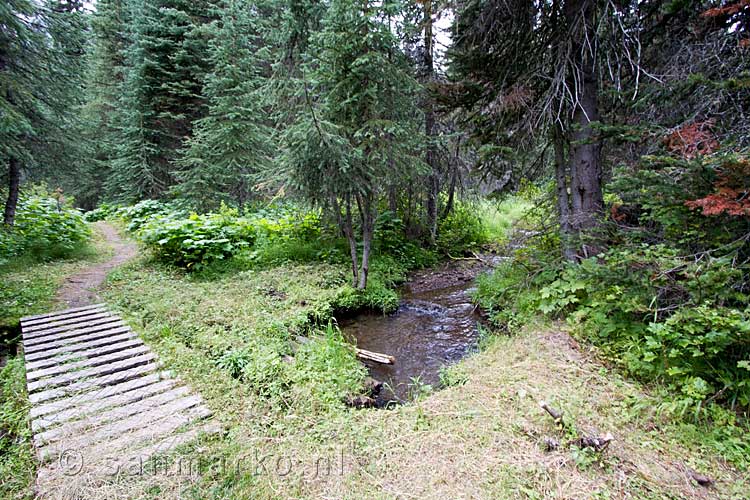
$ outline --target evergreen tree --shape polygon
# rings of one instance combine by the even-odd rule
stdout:
[[[263,121],[262,96],[260,92],[259,57],[259,21],[252,2],[246,0],[227,0],[221,9],[220,20],[211,26],[213,37],[210,43],[210,62],[213,69],[207,76],[204,95],[208,103],[208,115],[196,122],[194,137],[190,140],[180,163],[181,169],[175,176],[181,181],[174,192],[190,199],[195,206],[204,210],[216,207],[220,202],[232,200],[241,205],[248,199],[253,175],[261,170],[262,165],[267,164],[270,153],[269,140],[271,130]]]
[[[473,111],[471,118],[479,139],[491,148],[502,151],[504,146],[517,147],[525,140],[535,145],[534,137],[549,130],[555,152],[559,218],[565,256],[571,260],[597,253],[599,227],[603,214],[601,137],[596,130],[599,126],[601,77],[609,73],[606,65],[617,59],[617,54],[606,52],[607,43],[613,33],[607,26],[607,17],[616,26],[628,10],[628,2],[623,2],[619,12],[607,13],[610,3],[593,0],[566,0],[558,2],[539,2],[483,0],[469,0],[461,5],[453,27],[452,71],[462,81],[457,86],[458,106]]]
[[[205,114],[205,103],[200,92],[208,69],[208,48],[205,27],[211,20],[214,2],[210,0],[132,0],[130,15],[133,42],[126,51],[125,91],[120,102],[122,124],[116,158],[108,185],[111,197],[122,200],[161,197],[174,183],[173,172],[180,149],[191,135],[194,122]]]
[[[33,178],[42,176],[60,178],[80,156],[76,134],[79,128],[74,118],[74,112],[82,101],[81,77],[85,20],[81,1],[50,1],[41,4],[24,0],[11,0],[0,12],[0,157],[7,166],[8,194],[4,214],[4,224],[13,225],[22,175]]]
[[[86,103],[82,111],[82,119],[84,123],[84,135],[89,146],[88,156],[81,159],[79,173],[80,190],[76,197],[79,204],[88,208],[94,207],[103,194],[106,181],[111,174],[112,163],[116,157],[122,115],[119,111],[120,97],[124,91],[125,52],[130,42],[126,31],[128,24],[128,0],[98,0],[91,22],[93,40],[89,50],[86,89]]]
[[[323,22],[323,29],[312,38],[308,57],[318,56],[317,64],[311,66],[310,89],[304,82],[304,91],[309,107],[305,117],[289,129],[286,138],[288,148],[284,161],[299,188],[313,201],[330,203],[350,246],[354,284],[361,289],[366,288],[377,203],[385,188],[394,179],[402,179],[422,166],[415,143],[420,137],[414,118],[418,86],[387,20],[398,17],[398,3],[373,4],[366,0],[333,0]],[[362,253],[360,261],[358,253],[358,243],[354,233],[353,216],[355,204],[360,217]]]

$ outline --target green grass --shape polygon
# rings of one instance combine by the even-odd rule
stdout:
[[[520,222],[533,206],[532,202],[517,196],[509,196],[500,201],[485,199],[479,202],[477,208],[482,221],[488,232],[491,242],[506,243],[514,226]]]
[[[0,497],[10,499],[31,498],[30,486],[33,482],[36,469],[36,460],[31,441],[31,434],[27,418],[29,405],[25,388],[25,371],[22,356],[12,356],[0,371]]]
[[[145,258],[111,273],[105,295],[110,304],[124,313],[166,361],[190,375],[194,382],[212,393],[222,385],[216,382],[221,379],[231,386],[240,384],[256,402],[272,412],[294,408],[299,411],[315,411],[342,407],[344,396],[357,391],[364,374],[349,344],[339,337],[335,328],[324,327],[336,310],[354,309],[367,305],[380,308],[389,301],[376,295],[377,287],[364,294],[351,290],[345,266],[322,263],[309,264],[289,263],[268,269],[250,269],[232,273],[225,269],[221,274],[192,274]],[[231,397],[218,405],[226,408],[235,407],[238,399]],[[311,337],[314,341],[300,344],[298,336]],[[223,388],[217,396],[232,395]]]

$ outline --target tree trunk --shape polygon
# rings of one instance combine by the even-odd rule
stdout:
[[[595,0],[570,0],[564,5],[568,25],[573,31],[573,53],[575,64],[571,76],[573,87],[579,89],[572,116],[572,129],[569,155],[571,179],[570,205],[572,210],[570,220],[572,230],[585,240],[595,236],[595,230],[599,225],[603,210],[602,175],[600,156],[601,144],[591,124],[599,120],[597,97],[598,93],[598,84],[596,70],[595,37]],[[590,255],[597,245],[590,246],[586,241],[582,248],[584,256]]]
[[[354,234],[351,210],[351,196],[347,193],[346,202],[346,214],[344,226],[344,230],[350,247],[350,254],[352,263],[353,281],[353,285],[355,288],[358,284],[358,256],[356,239]]]
[[[428,226],[431,244],[435,244],[437,232],[438,208],[439,183],[437,153],[434,142],[435,132],[435,115],[433,103],[428,89],[424,99],[425,133],[427,139],[426,162],[430,170],[427,185],[427,196],[426,207]],[[429,86],[434,78],[433,41],[432,0],[424,0],[424,57],[423,64],[425,84]]]
[[[357,202],[360,214],[362,226],[362,232],[363,250],[361,262],[361,266],[359,270],[359,282],[357,288],[363,290],[366,288],[369,274],[369,264],[374,225],[373,200],[371,194],[361,195],[357,194]]]
[[[562,251],[564,258],[570,261],[575,260],[576,256],[572,240],[570,218],[570,203],[568,191],[568,180],[567,163],[565,160],[565,138],[562,128],[559,124],[555,124],[552,133],[556,179],[557,205],[560,228],[560,236]]]
[[[443,213],[443,217],[445,217],[453,210],[455,191],[457,186],[459,171],[459,169],[460,136],[457,140],[454,161],[452,166],[450,186],[449,185],[448,198]]]
[[[9,189],[4,211],[4,224],[8,226],[13,226],[15,219],[16,209],[18,201],[20,182],[20,166],[19,161],[15,158],[10,158],[8,162],[8,189]]]
[[[398,198],[395,184],[388,187],[388,202],[389,210],[395,216],[397,215],[398,207]]]
[[[341,217],[341,208],[338,199],[335,194],[331,194],[330,197],[331,204],[334,211],[339,228],[346,238],[350,248],[351,267],[353,275],[353,286],[358,287],[358,262],[357,243],[354,236],[352,216],[351,215],[351,198],[349,194],[346,194],[345,217]]]

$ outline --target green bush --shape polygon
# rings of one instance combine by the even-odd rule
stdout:
[[[488,233],[476,208],[471,205],[459,202],[450,213],[440,221],[438,228],[437,245],[439,252],[448,255],[461,255],[475,251],[488,242],[489,238]]]
[[[259,244],[272,244],[282,241],[294,240],[308,242],[318,239],[321,235],[321,218],[320,211],[316,210],[305,211],[295,207],[281,207],[261,209],[246,216],[254,222]]]
[[[40,258],[51,258],[62,257],[70,254],[90,238],[90,231],[79,211],[48,197],[38,196],[23,197],[18,204],[16,214],[15,225],[11,228],[3,227],[0,231],[0,263],[23,253],[31,254]]]
[[[378,255],[390,257],[399,262],[401,266],[410,269],[424,268],[436,264],[438,259],[436,253],[415,241],[406,237],[403,221],[392,212],[386,210],[376,219],[373,241],[373,245]]]
[[[188,212],[177,203],[167,203],[156,200],[144,200],[134,205],[125,207],[118,208],[114,213],[115,216],[122,219],[128,223],[127,229],[132,232],[136,232],[145,224],[158,217],[163,219],[168,218],[174,219],[187,216]]]
[[[550,262],[527,260],[499,268],[493,275],[480,280],[477,295],[479,302],[489,308],[492,320],[501,324],[523,321],[536,311],[555,316],[566,316],[577,334],[599,347],[602,354],[636,377],[665,383],[678,398],[683,412],[691,408],[698,411],[706,401],[722,401],[731,405],[750,406],[750,310],[743,284],[746,270],[733,266],[730,257],[706,257],[699,262],[680,257],[678,250],[660,245],[628,247],[619,247],[597,257],[584,260],[579,264],[557,265]]]
[[[186,218],[176,218],[173,213],[162,215],[151,215],[151,221],[143,224],[137,234],[141,240],[154,250],[157,256],[164,260],[189,269],[199,269],[214,261],[228,258],[236,255],[252,246],[255,236],[255,227],[249,219],[237,217],[237,210],[224,209],[221,213],[200,215],[193,214]]]
[[[83,218],[88,222],[95,222],[104,220],[109,219],[116,216],[121,207],[121,206],[112,204],[102,203],[96,208],[85,213]]]
[[[688,405],[696,407],[710,397],[746,407],[750,404],[750,312],[746,307],[748,297],[736,286],[742,279],[742,270],[734,269],[726,258],[709,258],[699,263],[678,257],[675,250],[662,246],[644,247],[637,249],[615,249],[598,259],[587,259],[579,265],[565,268],[558,279],[541,289],[539,309],[547,313],[568,312],[571,320],[586,337],[602,348],[603,352],[635,375],[652,380],[661,380],[673,388]]]

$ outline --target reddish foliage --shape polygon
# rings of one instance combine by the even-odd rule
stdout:
[[[743,38],[745,39],[741,39],[738,43],[738,45],[740,49],[745,49],[750,48],[750,38]]]
[[[613,203],[610,209],[610,215],[613,220],[617,222],[621,222],[625,220],[628,215],[620,212],[621,204],[617,203]]]
[[[733,2],[730,2],[726,5],[722,7],[718,7],[709,9],[701,13],[701,17],[706,18],[713,18],[723,16],[730,16],[739,12],[744,8],[750,5],[750,0],[737,0]]]
[[[719,145],[711,130],[714,123],[715,122],[711,119],[700,122],[695,122],[691,124],[683,125],[665,137],[664,140],[665,145],[670,152],[676,153],[686,159],[692,159],[699,155],[705,155],[713,153],[718,149]]]
[[[750,159],[743,158],[725,162],[722,166],[719,173],[719,178],[715,184],[716,191],[703,198],[685,202],[686,206],[697,209],[701,207],[703,216],[711,216],[724,214],[737,217],[750,217]]]

